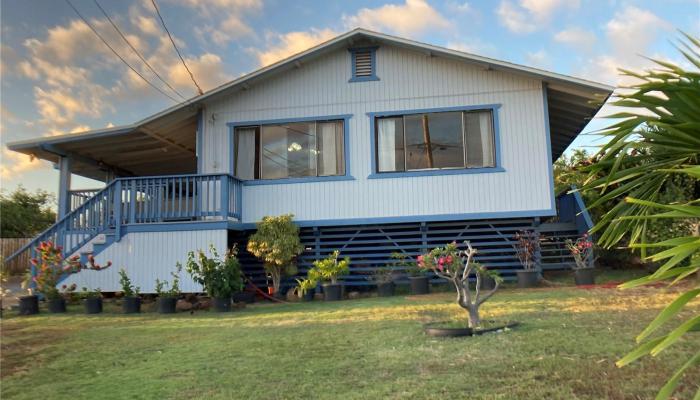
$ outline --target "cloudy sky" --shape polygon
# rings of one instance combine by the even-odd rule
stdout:
[[[360,27],[611,84],[621,84],[615,68],[621,67],[641,69],[650,65],[640,54],[681,62],[671,43],[678,38],[677,28],[700,37],[700,0],[628,1],[606,0],[502,0],[492,1],[362,0],[346,1],[320,0],[157,0],[158,6],[193,74],[205,91],[229,80],[314,45],[352,28]],[[174,100],[153,89],[125,65],[92,32],[65,0],[2,0],[1,6],[1,155],[0,174],[2,190],[13,190],[20,184],[30,189],[42,188],[56,192],[58,176],[50,164],[7,151],[6,142],[131,123],[174,104]],[[71,0],[75,7],[135,69],[174,99],[192,96],[197,92],[160,24],[150,0],[98,0],[103,9],[160,76],[162,82],[125,43],[93,0]],[[590,136],[577,139],[573,146],[593,146],[595,142]],[[78,179],[73,182],[76,187],[92,186],[90,182]],[[600,121],[594,121],[587,130],[600,126]]]

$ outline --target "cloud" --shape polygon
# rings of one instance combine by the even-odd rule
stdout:
[[[594,32],[578,27],[571,27],[558,32],[554,36],[554,41],[571,46],[575,49],[579,49],[587,51],[591,51],[596,41],[596,36]]]
[[[335,37],[338,33],[331,29],[317,29],[313,28],[308,32],[303,31],[291,32],[284,34],[268,34],[268,42],[271,43],[267,49],[263,51],[256,51],[256,55],[261,66],[269,65],[292,55],[303,51]]]
[[[578,0],[521,0],[516,4],[509,0],[502,0],[496,10],[497,15],[501,24],[514,33],[523,34],[533,32],[547,25],[553,15],[562,8],[577,9],[580,5]]]
[[[27,172],[38,169],[45,166],[45,164],[27,155],[8,150],[7,148],[3,146],[1,151],[0,176],[3,180],[14,179]]]
[[[530,52],[526,53],[526,60],[529,65],[539,68],[545,69],[551,67],[551,57],[543,48],[535,52]]]
[[[194,29],[195,34],[200,42],[205,43],[213,42],[215,44],[222,47],[234,40],[247,36],[253,35],[254,31],[244,19],[246,15],[260,11],[263,7],[263,0],[186,0],[177,4],[179,4],[196,10],[201,18],[206,19],[205,23]]]
[[[231,79],[229,75],[224,72],[223,61],[219,56],[211,53],[206,53],[194,58],[186,58],[186,62],[202,89],[206,91],[222,84]],[[189,74],[181,63],[170,64],[167,71],[168,80],[177,87],[186,88],[193,85]]]
[[[356,15],[342,17],[344,25],[349,28],[360,27],[380,31],[387,31],[396,33],[403,36],[414,37],[433,30],[439,30],[452,29],[453,25],[439,12],[424,0],[405,0],[405,4],[387,4],[377,8],[364,8],[358,11]]]
[[[448,42],[445,47],[456,50],[468,53],[491,57],[495,56],[498,52],[497,47],[491,43],[485,42],[476,37],[468,41],[462,42]]]
[[[218,27],[210,25],[195,28],[195,33],[201,42],[205,42],[209,40],[222,47],[234,40],[247,36],[254,35],[254,30],[237,15],[231,14],[220,23]]]

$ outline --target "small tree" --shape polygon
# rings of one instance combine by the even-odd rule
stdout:
[[[278,293],[282,275],[293,275],[296,271],[294,260],[303,250],[299,237],[299,227],[292,222],[293,217],[292,213],[275,217],[266,216],[257,225],[257,232],[250,237],[247,246],[247,250],[263,261],[264,267],[267,273],[272,279],[274,292]]]
[[[468,241],[464,241],[467,250],[460,251],[454,241],[444,247],[439,247],[426,254],[418,256],[418,266],[423,269],[432,271],[438,276],[449,281],[455,286],[457,293],[457,302],[460,306],[468,311],[468,326],[475,329],[481,325],[479,307],[491,297],[497,290],[502,280],[495,272],[489,271],[472,260],[477,251]],[[492,276],[496,283],[493,289],[485,293],[481,292],[481,280],[484,275]],[[473,292],[470,286],[470,280],[473,274],[476,277]]]
[[[313,262],[314,267],[310,269],[308,273],[309,279],[316,282],[320,279],[321,280],[336,285],[338,276],[349,273],[349,268],[350,258],[346,256],[343,260],[338,260],[340,252],[337,249],[326,258],[321,260],[317,260]]]
[[[514,246],[519,260],[525,270],[535,270],[537,267],[537,256],[540,251],[540,238],[539,233],[531,230],[519,231],[515,236],[516,242]]]
[[[222,259],[214,246],[210,245],[210,252],[213,257],[209,258],[201,249],[196,252],[189,251],[186,265],[186,269],[196,283],[201,284],[209,296],[217,298],[226,298],[241,290],[243,286],[240,263],[236,255],[236,249],[235,247],[227,251]]]

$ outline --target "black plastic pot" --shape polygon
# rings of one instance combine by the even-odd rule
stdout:
[[[140,313],[141,303],[141,297],[124,297],[122,304],[123,311],[125,314]]]
[[[55,299],[51,299],[47,301],[47,306],[49,313],[65,313],[66,311],[66,302],[64,298],[57,298]]]
[[[429,282],[427,276],[416,276],[412,277],[409,277],[411,293],[411,295],[423,295],[429,293]]]
[[[39,313],[38,296],[34,295],[27,296],[23,296],[19,298],[19,315],[33,315]]]
[[[103,308],[103,302],[101,297],[89,297],[84,300],[85,314],[97,314],[102,312]]]
[[[232,297],[233,302],[240,303],[245,303],[250,304],[255,302],[255,293],[251,292],[244,292],[246,291],[242,292],[234,293]]]
[[[159,297],[158,300],[158,312],[162,314],[170,314],[176,312],[176,308],[177,298],[175,297]]]
[[[386,282],[382,283],[377,284],[377,292],[379,297],[389,297],[394,296],[395,288],[395,284],[392,282]]]
[[[315,289],[310,289],[306,291],[302,297],[302,301],[307,302],[313,301],[315,296]]]
[[[490,276],[486,275],[485,276],[481,276],[481,290],[492,290],[496,287],[496,282],[494,278]]]
[[[576,285],[595,285],[595,276],[593,268],[585,268],[583,269],[576,269],[574,272],[574,276]]]
[[[450,328],[435,326],[439,324],[428,324],[424,326],[424,331],[428,336],[439,337],[452,337],[475,336],[508,328],[514,328],[520,324],[517,322],[512,322],[498,326],[482,329],[473,329],[468,327],[460,328]]]
[[[342,286],[339,284],[334,284],[328,283],[326,284],[322,284],[324,297],[324,301],[337,301],[342,299]]]
[[[539,279],[538,275],[538,271],[534,270],[519,270],[515,273],[517,273],[517,288],[529,288],[536,287],[538,283]]]
[[[214,310],[218,312],[230,312],[231,310],[231,298],[229,297],[219,298],[220,297],[215,297],[213,298],[212,299],[212,305]]]

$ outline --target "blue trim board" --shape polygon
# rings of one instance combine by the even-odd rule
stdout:
[[[352,48],[348,49],[351,55],[351,77],[348,82],[351,83],[359,82],[376,81],[380,80],[377,76],[376,50],[378,49],[378,46],[372,46],[370,47],[362,47]],[[360,51],[370,51],[371,63],[371,76],[356,77],[356,54]]]
[[[546,142],[547,153],[548,173],[548,180],[550,185],[551,199],[551,204],[552,208],[556,208],[555,201],[553,169],[552,150],[551,141],[550,122],[548,108],[547,83],[543,81],[542,84],[542,93],[543,97],[544,117],[545,130]]]
[[[222,230],[227,229],[229,224],[228,221],[214,221],[208,222],[197,221],[193,222],[184,222],[162,223],[132,224],[123,225],[123,234],[135,232],[163,232],[186,231],[213,230]]]
[[[202,109],[199,109],[197,116],[197,125],[196,146],[197,168],[197,173],[203,173],[203,168],[202,166],[203,162],[203,145],[204,131],[203,133],[204,125],[204,113]]]
[[[502,104],[484,104],[480,105],[445,107],[375,112],[370,112],[366,114],[370,119],[370,159],[371,163],[369,179],[409,177],[464,174],[498,172],[506,172],[501,163],[500,128],[498,112]],[[495,167],[475,168],[461,168],[439,169],[412,171],[386,172],[378,172],[377,167],[375,138],[376,134],[375,121],[377,117],[399,116],[417,114],[441,112],[464,111],[475,111],[478,110],[491,110],[493,118],[494,138]]]
[[[304,117],[273,119],[252,121],[230,122],[226,124],[230,130],[229,163],[229,173],[233,176],[235,169],[235,128],[239,127],[300,122],[306,122],[315,121],[319,122],[335,120],[343,120],[344,138],[343,148],[345,167],[345,175],[300,177],[290,178],[274,179],[242,180],[242,185],[247,186],[289,184],[321,182],[355,180],[351,173],[350,154],[350,136],[349,121],[353,114],[342,114],[340,115],[335,115]]]

